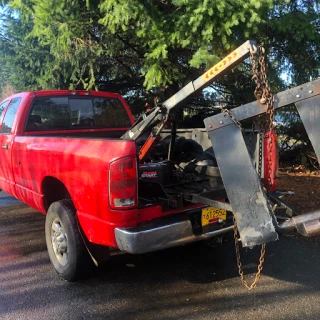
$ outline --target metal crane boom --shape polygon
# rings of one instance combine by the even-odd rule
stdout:
[[[211,84],[220,77],[226,73],[235,66],[240,63],[248,57],[250,53],[255,53],[257,50],[257,46],[255,42],[250,39],[243,44],[218,63],[195,80],[190,82],[175,94],[158,106],[153,109],[146,115],[144,115],[138,119],[136,123],[121,137],[121,139],[132,140],[136,140],[146,131],[151,127],[164,120],[166,115],[168,115],[171,111],[176,110],[180,107],[192,96]]]

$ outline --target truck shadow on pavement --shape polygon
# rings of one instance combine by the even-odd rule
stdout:
[[[166,282],[173,277],[183,279],[197,284],[217,282],[232,278],[239,278],[232,233],[225,243],[216,247],[212,247],[205,242],[196,243],[152,253],[141,255],[120,254],[112,257],[107,263],[99,268],[99,276],[107,281],[116,282],[126,282],[146,280]],[[319,246],[314,243],[312,239],[302,240],[294,236],[281,236],[279,241],[267,244],[265,260],[263,267],[262,276],[272,277],[280,280],[303,284],[320,291],[320,263]],[[252,249],[241,249],[241,258],[244,272],[248,277],[248,282],[252,281],[257,270],[260,254],[260,247]]]
[[[109,260],[97,269],[89,279],[84,281],[93,281],[96,277],[107,282],[139,282],[143,280],[157,280],[163,283],[171,281],[171,277],[182,278],[194,283],[209,283],[223,281],[227,279],[238,277],[238,273],[232,232],[224,237],[224,244],[205,242],[199,242],[179,247],[146,254],[134,255],[123,253],[119,251],[114,252]],[[280,240],[267,245],[263,274],[275,278],[296,283],[301,283],[320,290],[320,281],[314,281],[314,277],[319,277],[320,257],[319,253],[320,245],[314,238],[304,239],[294,236],[281,236]],[[15,201],[7,209],[6,214],[0,216],[1,233],[0,238],[1,247],[0,252],[0,258],[12,251],[12,255],[25,256],[41,252],[46,254],[46,248],[44,231],[45,217],[33,209]],[[252,275],[256,272],[260,253],[260,247],[252,249],[241,249],[241,258],[245,274]]]

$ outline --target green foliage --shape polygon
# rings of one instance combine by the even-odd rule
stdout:
[[[6,88],[13,88],[18,91],[40,89],[88,89],[112,91],[125,95],[134,113],[139,114],[147,103],[152,107],[156,97],[166,98],[190,81],[195,79],[229,53],[248,39],[255,40],[266,48],[268,76],[273,93],[317,78],[320,74],[320,0],[129,0],[2,0],[2,9],[0,17],[0,90],[3,95]],[[206,91],[194,97],[188,104],[189,116],[186,120],[186,126],[200,125],[204,117],[220,111],[217,106],[224,105],[230,108],[254,100],[251,65],[247,61],[216,82]],[[278,129],[288,145],[297,140],[291,158],[299,159],[310,151],[310,143],[293,106],[279,113],[279,117],[288,124]],[[166,89],[159,93],[158,86]]]
[[[29,35],[33,27],[33,23],[29,23],[15,17],[12,12],[8,12],[3,19],[2,27],[3,31],[0,39],[1,63],[2,68],[0,76],[4,84],[10,84],[19,91],[29,89],[36,89],[44,87],[49,88],[60,88],[60,83],[65,75],[63,68],[59,68],[59,63],[51,53],[48,45],[41,45],[37,38],[31,38]]]
[[[163,0],[159,1],[123,0],[2,0],[3,6],[8,9],[3,13],[0,40],[0,85],[9,84],[19,90],[30,89],[71,88],[115,91],[127,95],[136,110],[137,106],[152,101],[155,95],[154,86],[168,86],[175,89],[196,78],[235,48],[249,38],[264,44],[267,52],[270,82],[274,92],[294,83],[300,83],[319,76],[319,0]],[[235,106],[253,99],[253,85],[250,80],[251,74],[250,65],[244,64],[226,77],[220,79],[212,86],[212,90],[196,97],[191,102],[191,107],[198,108],[199,105],[215,106],[205,100],[211,99],[223,101],[230,106]],[[283,82],[280,76],[284,73],[288,77]]]
[[[272,7],[272,0],[247,1],[241,0],[227,1],[195,1],[174,0],[170,1],[110,0],[72,0],[62,2],[58,0],[10,0],[4,2],[14,11],[17,18],[15,20],[12,14],[7,14],[6,36],[17,46],[11,49],[11,55],[20,55],[10,63],[32,70],[35,76],[28,79],[27,86],[48,87],[79,87],[98,89],[103,83],[112,84],[129,77],[132,88],[143,85],[150,90],[154,85],[163,86],[177,81],[181,83],[196,72],[191,68],[208,67],[228,50],[238,44],[253,31],[257,31],[267,13]],[[21,52],[25,47],[30,55]]]
[[[184,69],[189,66],[197,68],[201,65],[209,65],[217,61],[217,57],[235,45],[236,39],[234,32],[236,28],[238,36],[243,39],[253,30],[258,30],[258,25],[263,22],[262,18],[272,6],[272,0],[248,1],[239,0],[231,1],[187,1],[183,0],[169,1],[147,1],[143,2],[138,0],[126,1],[107,0],[102,2],[100,6],[103,17],[98,21],[114,34],[129,30],[136,30],[137,40],[144,53],[143,75],[145,76],[145,84],[149,89],[153,85],[162,85],[169,84],[182,78],[185,73]]]
[[[289,81],[288,85],[298,85],[319,77],[320,71],[320,0],[304,0],[302,1],[290,1],[280,6],[276,6],[271,12],[273,19],[269,24],[268,29],[265,33],[265,41],[270,48],[270,58],[274,61],[273,66],[277,72],[286,72]]]

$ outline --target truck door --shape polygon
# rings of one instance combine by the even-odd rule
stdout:
[[[11,149],[14,138],[14,126],[13,126],[15,118],[21,99],[21,97],[17,97],[12,99],[9,104],[7,108],[4,112],[4,116],[2,117],[0,137],[0,188],[10,194],[15,195],[15,184],[13,176],[12,166],[11,161]]]

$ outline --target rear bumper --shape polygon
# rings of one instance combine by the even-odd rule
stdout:
[[[154,226],[150,225],[150,227],[142,226],[127,228],[116,228],[115,233],[116,241],[119,249],[126,252],[134,254],[140,254],[164,249],[189,243],[207,239],[227,232],[233,230],[233,226],[230,226],[199,235],[194,235],[191,222],[188,220],[175,222],[160,226]]]

